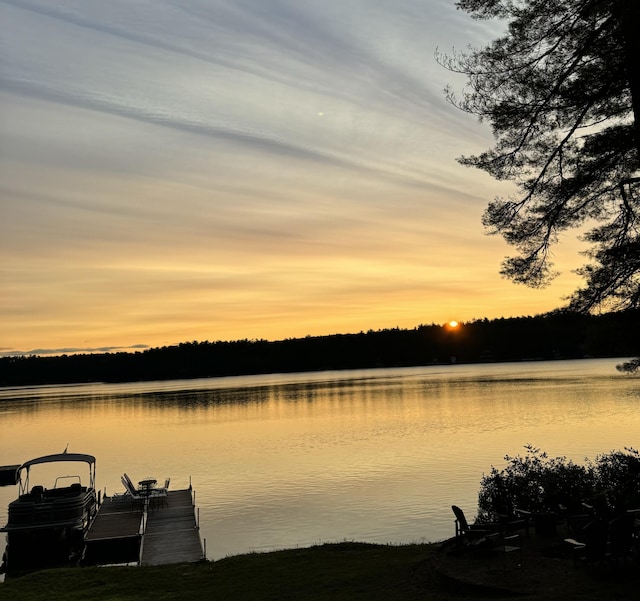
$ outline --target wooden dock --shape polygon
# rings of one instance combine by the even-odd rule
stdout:
[[[144,514],[139,508],[135,508],[126,497],[108,497],[103,500],[97,515],[85,537],[84,563],[91,565],[133,563],[139,562],[139,552],[143,531],[143,524]]]
[[[191,490],[168,491],[168,506],[160,507],[148,512],[145,530],[141,545],[140,561],[141,565],[160,565],[198,561],[203,558],[203,551],[196,519],[195,508]]]
[[[191,489],[168,491],[167,504],[150,507],[134,506],[126,496],[105,498],[96,518],[86,536],[85,563],[92,565],[135,563],[142,565],[163,565],[167,564],[199,561],[204,557],[196,516],[196,512]]]

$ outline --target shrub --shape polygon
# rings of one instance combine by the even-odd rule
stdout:
[[[595,469],[596,481],[596,495],[601,498],[609,511],[616,513],[622,512],[628,509],[636,509],[640,507],[640,455],[637,449],[625,448],[625,451],[614,451],[597,457]]]
[[[478,520],[482,522],[494,521],[505,515],[513,515],[516,509],[523,509],[536,513],[580,512],[582,502],[596,505],[598,511],[613,514],[632,508],[640,507],[640,456],[637,450],[629,448],[600,455],[593,462],[588,459],[581,466],[564,457],[550,457],[538,448],[527,444],[525,456],[504,457],[507,465],[500,470],[493,466],[489,474],[482,477],[479,495],[479,509]]]
[[[623,363],[616,365],[617,370],[621,372],[626,373],[632,374],[640,371],[640,358],[635,358]]]

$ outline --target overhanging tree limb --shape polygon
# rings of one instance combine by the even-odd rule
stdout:
[[[508,24],[507,33],[483,48],[452,57],[437,57],[446,68],[467,75],[469,87],[458,101],[449,89],[446,97],[458,107],[491,124],[496,140],[494,147],[478,155],[461,157],[463,164],[483,169],[494,177],[515,182],[520,195],[490,202],[482,221],[491,233],[500,233],[520,254],[504,260],[502,273],[513,280],[535,286],[545,285],[553,275],[549,251],[561,232],[588,222],[596,225],[584,238],[592,245],[588,255],[593,262],[577,271],[585,277],[586,287],[575,292],[571,307],[580,310],[634,306],[640,303],[640,242],[636,219],[640,206],[637,175],[640,164],[640,60],[640,2],[636,0],[460,0],[456,6],[479,19],[497,18]],[[625,197],[619,193],[624,182]]]

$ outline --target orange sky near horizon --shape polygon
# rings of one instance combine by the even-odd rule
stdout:
[[[571,271],[583,263],[580,243],[569,237],[556,249],[555,264],[562,275],[547,289],[534,290],[508,282],[499,276],[500,261],[511,251],[501,239],[485,235],[480,219],[488,200],[514,190],[454,161],[458,155],[485,150],[493,141],[487,128],[446,103],[442,89],[454,77],[434,62],[434,49],[482,43],[496,34],[490,24],[473,21],[447,1],[385,0],[371,7],[329,1],[322,4],[257,0],[240,5],[222,0],[189,0],[181,4],[141,2],[134,7],[114,3],[34,2],[3,3],[0,80],[0,354],[87,352],[164,346],[192,340],[279,339],[542,313],[559,307],[581,281]]]

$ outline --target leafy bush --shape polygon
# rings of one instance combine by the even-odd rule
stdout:
[[[616,365],[616,369],[621,372],[626,373],[634,373],[640,370],[640,358],[635,358],[623,363]]]
[[[595,466],[596,488],[595,494],[604,502],[610,511],[617,512],[640,508],[640,455],[637,449],[626,448],[624,452],[620,451],[612,452],[597,457]]]
[[[500,470],[493,466],[490,473],[483,476],[479,493],[479,508],[478,521],[494,521],[502,516],[512,516],[517,508],[536,513],[580,512],[582,502],[595,505],[598,511],[613,514],[627,509],[640,507],[640,456],[637,450],[631,448],[599,455],[594,462],[586,458],[584,464],[577,464],[565,457],[550,457],[538,448],[527,444],[525,456],[505,457],[507,465]]]

